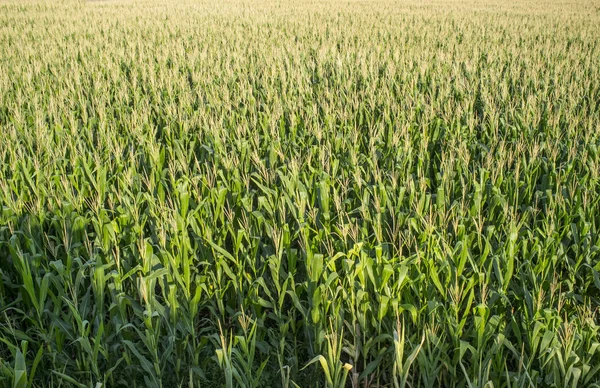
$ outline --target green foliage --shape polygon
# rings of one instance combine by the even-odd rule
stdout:
[[[168,0],[102,1],[0,1],[0,386],[157,387],[203,386],[248,387],[600,387],[600,153],[600,13],[595,1],[557,2],[508,1],[405,3],[388,0],[319,2],[246,0],[177,2]]]

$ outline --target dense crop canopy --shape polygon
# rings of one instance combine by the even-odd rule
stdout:
[[[374,1],[211,0],[11,1],[0,0],[0,386],[259,387],[447,387],[596,386],[600,380],[600,153],[600,3],[594,0]]]

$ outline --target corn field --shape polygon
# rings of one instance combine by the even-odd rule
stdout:
[[[90,1],[0,0],[0,387],[363,387],[600,387],[600,2],[596,0],[369,0],[112,0]]]

